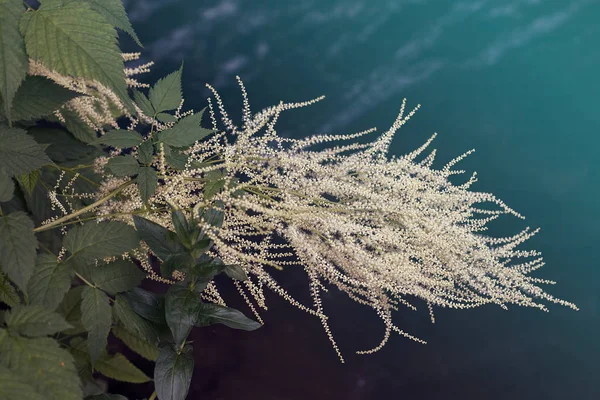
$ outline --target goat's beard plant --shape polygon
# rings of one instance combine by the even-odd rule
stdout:
[[[538,231],[526,229],[511,237],[497,238],[486,236],[487,223],[504,214],[524,218],[491,194],[468,190],[476,180],[475,174],[462,185],[453,184],[449,177],[465,172],[452,169],[469,151],[439,169],[432,168],[436,150],[416,161],[436,135],[416,150],[401,157],[388,157],[388,151],[394,134],[415,112],[418,107],[405,115],[405,101],[391,129],[366,144],[347,142],[372,133],[375,129],[348,135],[323,135],[294,139],[279,137],[274,126],[281,112],[314,104],[321,98],[301,103],[279,104],[252,115],[243,83],[238,78],[243,94],[243,125],[237,127],[230,119],[216,90],[209,85],[217,104],[208,98],[213,133],[184,151],[187,158],[182,168],[172,168],[166,161],[169,155],[162,143],[152,163],[159,172],[159,183],[141,215],[169,229],[174,229],[169,210],[182,210],[214,243],[208,254],[240,267],[250,279],[233,282],[258,320],[262,321],[258,310],[267,308],[263,289],[268,287],[296,306],[319,317],[338,355],[344,361],[328,325],[320,294],[331,284],[357,302],[371,307],[383,321],[385,330],[381,344],[358,353],[372,353],[382,348],[393,331],[419,342],[425,341],[403,331],[392,322],[392,313],[400,304],[415,310],[414,299],[423,299],[434,322],[433,306],[466,309],[492,303],[506,309],[508,304],[546,309],[539,299],[577,309],[575,305],[547,294],[537,285],[554,283],[528,275],[544,264],[539,252],[515,249]],[[96,209],[98,219],[117,219],[133,224],[132,214],[139,213],[143,203],[137,186],[130,186]],[[283,290],[268,271],[272,269],[303,268],[308,278],[313,305],[303,305]],[[108,173],[97,195],[101,198],[130,179],[113,177]],[[168,277],[159,277],[147,263],[143,262],[151,277],[169,283],[184,279],[185,274],[175,268]],[[204,299],[221,304],[226,304],[212,281],[203,294]],[[223,223],[215,224],[202,217],[205,209],[217,210],[223,214]],[[173,125],[155,126],[150,136],[158,137]],[[216,112],[221,114],[222,131],[217,130]],[[313,150],[314,145],[336,144],[325,149]],[[134,253],[143,260],[147,247]],[[101,171],[107,160],[99,159],[96,166]],[[176,113],[176,121],[191,113],[180,114],[181,106]],[[495,209],[485,208],[484,203],[496,205]],[[152,120],[142,113],[139,119]]]

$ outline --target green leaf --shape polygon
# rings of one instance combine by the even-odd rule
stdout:
[[[172,211],[171,216],[173,224],[174,224],[175,230],[179,238],[184,238],[187,236],[189,229],[187,218],[186,218],[184,213],[178,209]]]
[[[165,315],[165,304],[164,297],[160,295],[147,291],[141,288],[136,288],[131,291],[122,294],[123,297],[131,307],[135,313],[149,321],[166,326]]]
[[[0,273],[0,301],[11,307],[17,306],[20,302],[20,298],[17,292],[10,282],[8,278],[4,274]]]
[[[16,177],[17,180],[21,188],[29,195],[31,195],[40,177],[40,170],[35,170],[29,173],[20,175]]]
[[[154,383],[159,400],[185,400],[187,396],[192,377],[194,366],[193,350],[191,345],[187,344],[181,350],[177,350],[172,344],[166,343],[160,349],[154,372]]]
[[[155,113],[151,103],[144,93],[134,89],[133,92],[133,97],[136,104],[141,109],[142,113],[151,118]]]
[[[0,366],[0,398],[6,400],[21,400],[25,399],[30,400],[47,400],[46,395],[40,393],[32,386],[31,377],[29,376],[24,376],[16,371],[7,368],[3,366]]]
[[[210,199],[224,188],[226,182],[223,178],[225,177],[224,173],[218,170],[214,170],[209,172],[205,174],[205,178],[209,180],[205,184],[203,190],[203,197],[206,201]]]
[[[224,273],[231,278],[235,280],[244,281],[249,279],[246,273],[240,265],[227,265],[224,269]]]
[[[117,42],[117,34],[115,30],[102,15],[90,8],[89,4],[82,2],[66,2],[54,0],[46,1],[36,10],[25,13],[21,19],[20,29],[25,39],[26,50],[29,57],[40,62],[46,67],[63,75],[68,75],[98,81],[114,91],[127,108],[133,111],[133,105],[128,95],[123,62]]]
[[[5,128],[0,125],[0,168],[4,168],[10,176],[16,176],[28,173],[52,162],[44,152],[44,146],[36,143],[32,136],[28,135],[25,130],[13,128]]]
[[[132,289],[138,286],[144,278],[145,274],[136,265],[129,261],[123,260],[118,260],[108,264],[96,267],[92,269],[92,282],[94,285],[112,295]]]
[[[108,336],[111,324],[111,308],[109,304],[109,298],[105,293],[98,289],[87,286],[83,289],[81,307],[81,320],[88,334],[88,349],[92,366],[98,361],[106,349]]]
[[[76,139],[70,134],[62,129],[48,128],[36,128],[28,130],[31,135],[32,134],[36,141],[41,144],[45,143],[49,144],[45,151],[48,156],[55,162],[63,162],[73,160],[79,160],[94,151],[98,151],[95,147],[87,145]]]
[[[194,260],[192,256],[186,252],[181,253],[177,253],[170,256],[160,265],[161,276],[171,279],[174,271],[177,270],[185,272],[194,264]]]
[[[175,122],[177,121],[176,117],[170,114],[166,113],[158,113],[156,116],[157,119],[161,122],[166,123],[171,122]]]
[[[119,381],[133,383],[142,383],[150,381],[150,378],[135,366],[121,353],[117,353],[113,355],[105,355],[96,362],[95,367],[96,370],[105,376]]]
[[[135,247],[139,246],[139,239],[135,230],[130,226],[124,223],[115,221],[110,222],[90,223],[76,226],[68,232],[63,242],[64,247],[71,253],[70,259],[76,263],[84,263],[106,257],[119,256]]]
[[[172,333],[176,346],[181,346],[189,334],[192,328],[195,324],[202,305],[200,294],[206,283],[199,287],[192,289],[181,284],[175,284],[170,286],[165,297],[165,313],[166,321]]]
[[[47,337],[30,339],[14,335],[4,335],[3,339],[0,339],[0,351],[2,355],[0,359],[0,364],[19,375],[26,378],[30,385],[39,393],[43,394],[46,400],[80,400],[82,396],[79,378],[75,367],[73,358],[69,352],[61,348],[56,340]],[[20,400],[30,399],[22,397]]]
[[[136,131],[118,129],[116,130],[112,130],[107,132],[101,137],[97,141],[100,143],[111,146],[117,148],[128,148],[133,147],[138,145],[143,142],[143,137]]]
[[[155,344],[151,343],[138,335],[121,326],[117,325],[118,326],[113,326],[112,330],[113,334],[132,350],[146,359],[152,361],[156,361],[159,353],[158,347]]]
[[[36,265],[32,276],[27,285],[27,292],[30,304],[43,306],[53,310],[58,306],[69,289],[71,285],[71,280],[74,272],[72,266],[68,263],[64,263],[58,262],[56,256],[52,254],[40,254],[37,258]]]
[[[89,2],[92,9],[104,16],[107,21],[115,27],[122,30],[131,36],[140,47],[143,47],[130,22],[123,5],[122,0],[83,0]]]
[[[151,141],[149,140],[148,140],[144,142],[138,147],[138,158],[141,163],[145,164],[149,164],[152,162],[153,158],[153,146]]]
[[[79,94],[57,84],[51,80],[41,76],[34,76],[28,75],[17,91],[12,104],[11,116],[12,120],[34,120],[52,114],[67,102],[78,96]]]
[[[4,318],[9,330],[26,336],[35,337],[45,336],[54,334],[70,328],[71,327],[60,314],[53,312],[46,308],[39,305],[30,305],[26,306],[17,306],[12,308]]]
[[[180,69],[170,74],[156,82],[150,90],[149,93],[149,99],[156,114],[164,111],[171,110],[178,108],[181,102],[182,98],[181,78],[183,65],[183,62]]]
[[[65,331],[64,334],[73,335],[85,332],[85,328],[81,321],[81,311],[82,293],[86,285],[77,286],[68,291],[59,305],[56,310],[59,313],[64,316],[67,322],[75,328]]]
[[[3,100],[4,106],[4,113],[9,120],[12,119],[11,114],[11,104],[19,86],[25,77],[28,67],[28,58],[26,53],[23,39],[19,31],[19,21],[25,10],[22,1],[16,0],[2,0],[0,3],[0,96]]]
[[[173,149],[167,144],[163,144],[163,147],[166,161],[169,166],[177,170],[181,170],[185,169],[189,156],[177,150]]]
[[[177,253],[185,252],[185,248],[179,241],[174,233],[154,222],[134,214],[133,218],[136,228],[142,240],[144,240],[154,254],[162,260],[166,260],[170,255]]]
[[[127,300],[124,293],[116,296],[113,308],[117,317],[117,319],[127,331],[154,345],[158,344],[160,334],[159,330],[155,324],[136,313]],[[164,324],[164,303],[162,309],[155,311],[163,313],[162,323]]]
[[[207,303],[203,303],[199,312],[196,325],[199,326],[205,326],[217,323],[223,324],[231,328],[249,331],[256,330],[262,326],[260,323],[248,318],[242,313],[235,309],[215,304]]]
[[[68,109],[62,109],[61,113],[64,119],[64,124],[68,131],[78,140],[84,143],[93,144],[97,140],[97,136],[96,131],[89,126],[83,121],[81,119],[76,112]]]
[[[203,209],[198,213],[198,217],[202,219],[205,222],[213,226],[220,227],[222,226],[224,219],[224,212],[215,208],[211,208],[207,209]]]
[[[136,181],[138,185],[141,199],[145,202],[153,195],[156,189],[158,177],[155,169],[149,166],[145,166],[140,168]]]
[[[8,276],[20,289],[25,290],[28,281],[33,273],[38,242],[33,232],[34,225],[32,220],[23,212],[14,212],[0,218],[0,264],[3,270]]]
[[[110,172],[119,177],[126,176],[131,176],[136,174],[140,172],[139,164],[133,156],[129,155],[122,156],[117,156],[108,160],[107,168]]]
[[[161,131],[158,136],[160,141],[171,146],[178,147],[184,147],[189,146],[214,132],[211,130],[200,127],[202,119],[203,109],[202,111],[185,117],[180,120],[171,128]]]
[[[4,168],[0,168],[0,202],[7,202],[12,199],[14,192],[14,183],[13,181]]]

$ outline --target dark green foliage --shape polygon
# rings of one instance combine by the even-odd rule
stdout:
[[[124,130],[112,130],[107,132],[101,137],[97,141],[97,142],[117,148],[128,148],[136,146],[140,144],[143,140],[142,136],[138,133],[134,131]]]
[[[21,129],[11,128],[3,128],[0,124],[0,168],[3,168],[11,176],[17,176],[29,173],[45,165],[52,163],[44,151],[44,146],[36,143],[32,136],[27,134],[27,132]]]
[[[261,325],[234,309],[203,302],[201,295],[208,283],[221,272],[236,280],[248,279],[243,269],[207,255],[213,244],[200,225],[221,226],[224,219],[223,204],[214,202],[202,209],[172,210],[174,232],[141,216],[156,206],[151,200],[158,184],[166,178],[157,172],[156,157],[165,157],[167,172],[184,169],[188,160],[186,148],[214,132],[201,126],[205,109],[182,118],[175,111],[182,103],[182,67],[156,82],[146,94],[134,89],[128,94],[123,58],[117,42],[117,27],[140,44],[120,0],[44,0],[37,6],[20,0],[0,0],[0,303],[0,400],[126,400],[122,395],[106,393],[97,376],[132,383],[144,383],[152,380],[122,354],[108,347],[110,335],[146,360],[155,361],[154,387],[159,400],[185,400],[195,367],[189,338],[192,328],[220,323],[236,329],[253,330]],[[105,134],[86,123],[86,116],[70,101],[83,94],[45,73],[44,69],[65,76],[98,82],[116,94],[131,114],[135,114],[134,101],[144,115],[170,127],[160,130],[143,118],[136,122],[141,131],[126,129],[120,120]],[[120,197],[126,185],[137,185],[143,205],[132,213],[135,226],[110,219],[116,215],[123,216],[130,212],[116,213],[97,223],[99,204]],[[140,248],[142,239],[159,259],[162,277],[175,281],[163,295],[140,288],[146,274],[132,250]],[[203,196],[208,201],[233,182],[225,180],[223,170],[207,173]],[[108,195],[98,192],[102,170],[127,182]],[[126,113],[109,103],[108,115],[118,119]],[[103,168],[102,158],[111,148],[123,150],[119,155],[112,153]],[[90,84],[92,97],[104,90]],[[40,65],[29,66],[29,58]]]
[[[160,141],[168,145],[175,147],[184,147],[192,145],[195,142],[202,139],[214,131],[200,127],[203,111],[202,111],[192,115],[187,116],[178,121],[172,128],[162,131],[158,136]]]
[[[33,120],[50,115],[68,101],[76,97],[78,94],[63,87],[44,77],[36,76],[27,76],[16,93],[12,103],[11,118],[13,121],[22,120]]]
[[[189,388],[191,382],[194,365],[194,360],[192,350],[192,346],[188,344],[178,349],[173,345],[167,343],[161,346],[154,373],[154,380],[156,389],[159,399],[164,400],[182,400],[186,398]]]
[[[11,112],[11,105],[20,84],[25,79],[28,63],[28,59],[25,49],[24,41],[19,32],[19,21],[25,9],[21,0],[0,0],[0,99],[3,103],[3,113],[9,120],[12,119]]]
[[[132,176],[137,174],[141,171],[138,163],[134,157],[130,155],[126,155],[124,156],[118,156],[110,159],[107,165],[107,170],[111,173],[118,177],[127,176]]]

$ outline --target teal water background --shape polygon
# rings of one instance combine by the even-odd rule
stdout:
[[[268,298],[273,309],[267,312],[265,329],[246,337],[217,330],[202,337],[209,351],[198,345],[196,374],[190,398],[227,399],[561,399],[600,400],[600,281],[598,248],[600,240],[600,46],[600,1],[568,0],[427,1],[411,0],[127,0],[126,6],[134,27],[145,46],[143,58],[157,62],[146,81],[151,82],[177,68],[184,58],[184,94],[187,106],[199,109],[206,105],[206,82],[218,88],[232,116],[239,119],[242,101],[235,75],[244,80],[254,112],[281,101],[300,101],[326,94],[325,102],[281,116],[278,128],[281,134],[298,137],[316,133],[353,133],[376,125],[382,132],[392,123],[405,96],[410,107],[420,103],[422,107],[397,136],[392,152],[399,155],[414,149],[435,132],[439,134],[433,145],[438,151],[436,167],[471,148],[477,149],[461,166],[469,172],[476,170],[480,179],[472,189],[492,192],[528,219],[524,221],[509,217],[492,228],[509,235],[527,226],[543,229],[522,248],[541,250],[548,264],[534,275],[558,281],[546,290],[581,307],[579,313],[553,304],[549,313],[513,307],[507,312],[491,306],[471,311],[438,311],[436,324],[429,324],[425,305],[417,315],[403,308],[396,316],[399,327],[428,341],[425,347],[396,335],[382,351],[372,356],[356,356],[351,353],[377,344],[384,328],[367,311],[333,292],[325,302],[334,333],[348,361],[340,365],[318,321],[299,312],[275,296]],[[287,286],[302,292],[305,282],[288,279]]]

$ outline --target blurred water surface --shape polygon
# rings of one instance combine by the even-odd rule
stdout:
[[[152,82],[177,68],[184,59],[184,92],[187,107],[204,108],[208,92],[203,85],[208,82],[219,90],[234,118],[241,116],[241,96],[234,75],[244,80],[254,112],[280,101],[304,101],[323,94],[328,97],[321,104],[281,115],[279,133],[297,137],[318,133],[353,133],[376,125],[382,132],[393,122],[404,96],[411,107],[421,102],[422,108],[395,139],[393,153],[401,154],[416,148],[434,132],[440,133],[433,146],[439,150],[437,166],[473,147],[478,151],[462,164],[469,171],[477,170],[480,180],[473,189],[493,192],[528,219],[524,221],[508,218],[491,228],[506,235],[528,226],[543,228],[525,247],[542,251],[548,264],[535,275],[559,281],[547,290],[582,307],[578,313],[553,305],[550,314],[513,307],[508,313],[493,307],[461,312],[438,311],[436,325],[429,324],[425,305],[419,314],[402,309],[396,317],[401,328],[430,342],[425,346],[395,336],[381,352],[371,356],[355,356],[352,352],[376,345],[384,329],[370,313],[334,291],[326,297],[325,306],[348,364],[340,365],[318,322],[272,295],[265,328],[250,334],[210,328],[196,334],[196,372],[190,399],[412,399],[562,399],[591,400],[600,398],[600,286],[599,259],[600,141],[600,50],[600,1],[582,0],[464,0],[127,0],[125,6],[144,45],[143,58],[157,63],[147,81]],[[300,297],[307,291],[302,275],[291,272],[282,277],[284,285]]]

